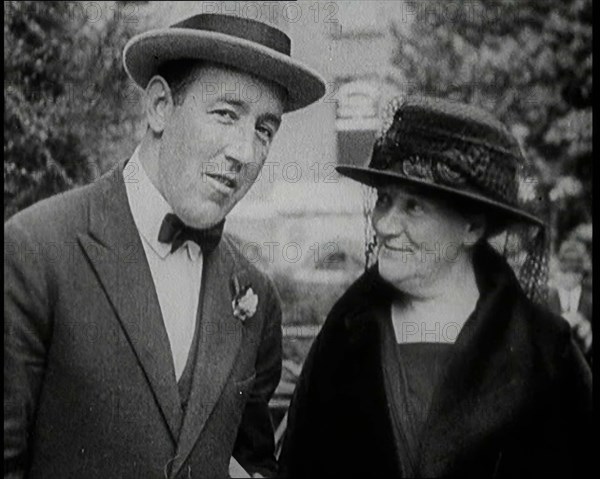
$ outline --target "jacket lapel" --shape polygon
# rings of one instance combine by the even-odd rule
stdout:
[[[592,320],[592,295],[589,287],[584,284],[582,286],[582,290],[579,304],[578,311],[583,314],[584,317],[590,321]]]
[[[141,241],[130,210],[122,173],[125,162],[120,162],[111,172],[96,183],[97,192],[90,201],[90,226],[89,235],[79,234],[79,241],[99,279],[138,359],[171,432],[174,443],[176,442],[182,415],[170,346],[150,270]]]
[[[241,344],[243,331],[242,322],[233,316],[232,302],[233,296],[230,285],[230,281],[236,267],[226,238],[223,238],[216,250],[204,258],[199,314],[199,337],[191,389],[187,409],[181,430],[176,457],[173,464],[172,476],[175,477],[191,452],[219,398],[231,372]]]

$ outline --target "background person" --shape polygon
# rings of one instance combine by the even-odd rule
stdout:
[[[549,292],[548,303],[550,308],[565,319],[571,327],[575,339],[590,364],[592,360],[592,297],[591,284],[587,281],[586,274],[590,269],[590,260],[585,246],[582,242],[574,240],[567,240],[561,244],[558,254],[558,270],[553,281],[554,285]]]

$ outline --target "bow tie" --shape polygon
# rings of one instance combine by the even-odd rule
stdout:
[[[185,225],[175,214],[169,213],[164,217],[159,233],[158,240],[163,243],[172,243],[171,254],[175,251],[188,240],[192,241],[199,245],[204,255],[211,253],[217,246],[221,238],[225,220],[207,229],[196,229]]]

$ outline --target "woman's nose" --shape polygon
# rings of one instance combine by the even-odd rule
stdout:
[[[402,216],[397,209],[392,207],[383,212],[374,215],[373,220],[373,226],[376,232],[380,236],[397,236],[401,234],[404,229]]]

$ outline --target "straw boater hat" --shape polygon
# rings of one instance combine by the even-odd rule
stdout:
[[[285,112],[293,111],[304,107],[316,101],[325,94],[325,83],[317,73],[291,57],[291,40],[285,33],[278,29],[258,21],[229,15],[213,14],[198,14],[166,28],[148,31],[133,37],[126,45],[123,54],[124,67],[128,74],[141,88],[145,88],[148,82],[157,72],[160,65],[169,60],[188,59],[206,60],[226,65],[274,82],[282,86],[288,93]]]
[[[543,221],[526,209],[519,195],[518,171],[526,161],[516,140],[506,127],[487,112],[477,107],[437,98],[412,96],[406,98],[394,108],[392,123],[375,145],[368,166],[340,166],[336,168],[339,173],[370,186],[377,186],[383,183],[391,183],[417,186],[425,192],[444,194],[449,198],[459,198],[479,205],[499,218],[543,226]]]

